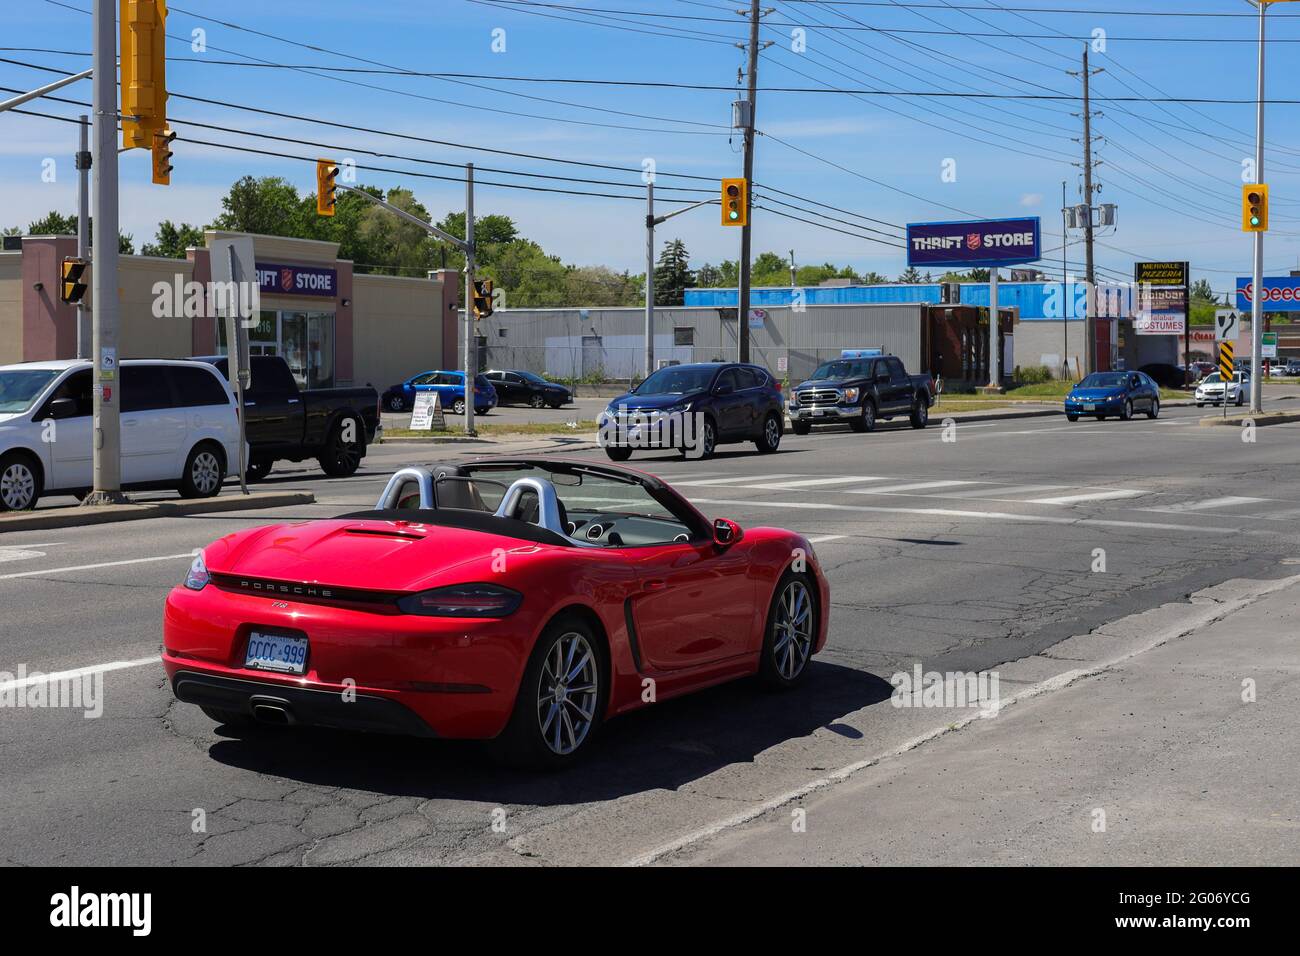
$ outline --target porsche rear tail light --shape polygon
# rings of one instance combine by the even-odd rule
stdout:
[[[434,589],[409,595],[397,601],[399,609],[406,614],[441,617],[490,618],[504,617],[514,612],[522,602],[522,594],[507,588],[490,584],[467,584]]]

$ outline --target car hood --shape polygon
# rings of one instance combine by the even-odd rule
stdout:
[[[0,413],[0,425],[15,421],[22,417],[23,413]]]
[[[1126,390],[1121,387],[1108,387],[1104,388],[1074,388],[1068,396],[1072,399],[1082,401],[1095,401],[1116,398],[1124,394]]]
[[[796,386],[793,391],[797,392],[805,389],[816,388],[839,388],[846,387],[849,383],[859,380],[854,378],[846,378],[844,379],[816,379],[803,382]]]
[[[702,392],[682,394],[644,395],[626,393],[611,400],[608,406],[616,409],[620,406],[625,406],[630,410],[648,410],[668,408],[704,397],[708,393]]]
[[[1207,391],[1220,391],[1224,389],[1225,383],[1221,382],[1207,382],[1199,385],[1197,389]],[[1234,388],[1239,387],[1242,383],[1236,382],[1226,383],[1227,388]]]
[[[203,551],[209,573],[245,576],[251,578],[377,591],[406,592],[439,585],[500,577],[492,573],[493,551],[520,552],[521,559],[550,547],[514,538],[462,528],[380,520],[347,518],[267,526],[224,536]]]

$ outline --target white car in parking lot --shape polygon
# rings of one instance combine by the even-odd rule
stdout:
[[[126,489],[174,487],[186,498],[210,497],[218,494],[227,471],[238,464],[239,429],[235,399],[227,383],[210,364],[168,360],[128,360],[120,363],[117,381],[121,428],[121,481]],[[0,511],[32,509],[43,494],[86,494],[92,486],[92,369],[90,361],[64,360],[0,366]]]
[[[1250,382],[1250,373],[1238,370],[1234,375],[1233,380],[1226,383],[1226,388],[1220,372],[1216,371],[1202,379],[1195,391],[1195,400],[1198,408],[1207,404],[1216,405],[1225,403],[1225,390],[1226,392],[1226,402],[1240,406],[1245,404],[1246,392]]]

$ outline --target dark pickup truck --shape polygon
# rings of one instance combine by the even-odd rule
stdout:
[[[808,434],[812,425],[846,422],[854,432],[874,431],[879,420],[906,415],[914,428],[924,428],[928,422],[928,411],[934,400],[932,379],[927,375],[908,375],[899,357],[888,355],[859,358],[849,357],[827,361],[817,368],[810,379],[794,387],[787,408],[793,431],[800,435]]]
[[[251,448],[246,478],[257,482],[267,475],[277,460],[301,461],[316,457],[323,471],[331,477],[346,477],[355,473],[380,427],[378,391],[371,387],[316,389],[301,390],[286,361],[279,356],[255,356],[251,358],[251,386],[244,394],[246,440]],[[227,359],[223,356],[207,356],[196,359],[213,365],[229,379]]]

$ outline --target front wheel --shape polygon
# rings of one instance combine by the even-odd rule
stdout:
[[[533,769],[558,770],[571,765],[590,749],[590,744],[603,718],[607,698],[605,645],[582,617],[564,616],[553,622],[542,635],[532,653],[517,694],[513,714],[504,732],[492,743],[499,757],[509,764]]]
[[[205,443],[196,446],[190,453],[187,459],[179,488],[180,495],[184,498],[193,499],[213,497],[218,494],[225,476],[223,456],[216,446],[210,443]]]
[[[529,403],[530,406],[535,409],[542,409],[546,404],[545,398],[539,394],[535,394],[530,398]]]
[[[1078,421],[1079,417],[1077,414],[1070,414],[1066,414],[1067,421],[1073,423]]]
[[[917,402],[913,407],[909,416],[911,425],[915,429],[924,429],[928,423],[928,406],[924,398],[918,398]]]
[[[465,401],[462,399],[455,399],[452,405],[452,410],[455,415],[463,415],[465,410]]]
[[[33,458],[22,452],[12,452],[0,457],[0,512],[27,510],[34,508],[42,490],[42,481],[38,467]]]
[[[1244,394],[1239,391],[1235,404],[1239,407],[1244,406]]]
[[[390,411],[397,412],[402,412],[405,408],[405,400],[399,395],[392,395],[387,402]]]
[[[795,435],[808,435],[811,430],[811,425],[806,422],[798,420],[794,420],[791,426]]]
[[[612,461],[619,462],[624,462],[630,459],[632,453],[632,449],[626,447],[614,446],[607,446],[605,449],[606,454]]]
[[[1153,400],[1150,410],[1147,412],[1148,418],[1154,420],[1158,418],[1160,410],[1160,404],[1158,400]]]
[[[872,402],[867,402],[864,406],[862,415],[860,419],[851,419],[851,425],[855,431],[866,432],[870,432],[875,431],[877,424],[876,408]]]
[[[765,421],[762,434],[756,442],[759,453],[772,453],[778,450],[782,435],[780,419],[774,414],[770,414]]]
[[[808,662],[811,658],[819,623],[817,601],[812,583],[808,577],[802,574],[788,573],[779,582],[770,607],[760,666],[760,678],[769,687],[782,690],[794,687],[806,673]]]
[[[1126,399],[1120,415],[1121,419],[1125,421],[1130,421],[1133,417],[1133,406],[1132,401]]]

